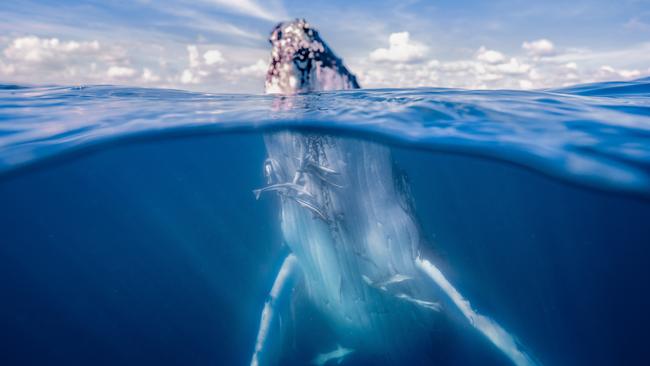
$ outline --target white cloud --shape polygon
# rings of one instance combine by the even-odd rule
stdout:
[[[10,64],[6,64],[0,60],[0,75],[9,75],[13,74],[15,70],[14,66]]]
[[[205,67],[224,62],[223,56],[222,56],[220,51],[213,49],[204,52],[202,59],[198,45],[188,45],[186,49],[188,53],[188,68],[185,68],[181,73],[179,79],[182,84],[200,84],[204,78],[210,75],[214,71]]]
[[[107,71],[107,76],[112,79],[120,79],[129,78],[133,77],[136,73],[136,70],[132,68],[128,67],[118,66],[110,66],[108,70]]]
[[[534,85],[530,80],[523,79],[519,81],[519,87],[524,90],[531,89],[535,86]]]
[[[254,32],[250,30],[245,30],[231,24],[220,22],[218,26],[215,27],[213,23],[208,24],[209,30],[229,35],[256,40],[266,40],[268,36]]]
[[[369,57],[372,61],[385,62],[402,62],[402,63],[418,61],[423,59],[427,51],[427,47],[420,43],[411,41],[409,32],[401,32],[397,33],[392,33],[389,37],[389,48],[380,48],[371,52]]]
[[[251,92],[262,92],[264,76],[268,67],[266,48],[223,44],[119,43],[103,40],[24,36],[14,37],[0,35],[0,77],[3,82],[22,83],[53,83],[67,85],[108,83],[177,88],[206,91]],[[429,58],[427,46],[413,40],[408,32],[390,34],[388,47],[368,52],[361,58],[346,57],[346,63],[356,72],[363,87],[408,87],[431,86],[468,88],[476,89],[497,88],[534,89],[608,80],[626,80],[650,75],[646,65],[650,62],[650,43],[643,43],[624,48],[595,51],[583,48],[567,48],[559,50],[539,42],[525,42],[528,46],[514,52],[502,52],[482,47],[475,51],[464,50],[464,56],[444,59]]]
[[[637,78],[641,76],[641,71],[635,69],[633,70],[628,70],[622,69],[624,70],[619,70],[618,72],[621,77],[625,79],[632,79]]]
[[[239,68],[236,72],[241,75],[257,77],[261,77],[265,76],[268,69],[268,62],[261,59],[260,58],[257,62],[251,65]]]
[[[195,45],[188,45],[187,48],[188,54],[189,66],[193,68],[201,66],[200,65],[200,61],[198,47]]]
[[[577,70],[578,68],[578,66],[576,62],[569,62],[564,65],[567,69],[573,70]]]
[[[616,78],[623,79],[632,79],[640,77],[642,73],[640,70],[618,69],[608,65],[602,65],[598,71],[597,75],[601,78],[607,78],[612,79]]]
[[[132,72],[125,70],[129,62],[125,52],[122,48],[114,46],[105,47],[96,40],[87,41],[31,36],[21,36],[6,40],[0,56],[0,74],[6,80],[21,83],[65,83],[69,84],[92,83],[100,83],[115,79],[125,79],[136,74],[134,69]]]
[[[205,86],[223,85],[226,84],[236,86],[241,83],[253,81],[258,81],[253,85],[259,85],[262,92],[263,79],[269,64],[260,58],[256,63],[248,65],[234,62],[224,57],[224,53],[213,46],[206,46],[188,45],[186,49],[188,53],[187,64],[180,73],[173,77],[171,77],[172,83],[178,83],[186,87],[205,89]],[[235,55],[235,52],[228,55],[231,56]]]
[[[205,1],[222,7],[232,12],[271,21],[278,21],[287,18],[286,13],[281,9],[277,9],[271,10],[262,6],[256,2],[251,0],[203,0]]]
[[[11,61],[22,62],[36,63],[56,61],[68,56],[89,55],[97,54],[100,49],[100,45],[98,41],[84,42],[70,41],[62,42],[57,38],[41,38],[33,36],[15,38],[4,50],[3,53],[7,60]]]
[[[553,55],[555,52],[555,48],[553,43],[547,39],[541,39],[529,42],[525,42],[522,44],[522,48],[527,51],[529,55],[537,57],[541,57]]]
[[[518,59],[513,57],[514,58],[510,58],[509,62],[507,63],[500,64],[494,67],[496,70],[505,74],[523,74],[527,72],[531,69],[531,65],[524,63],[520,62]]]
[[[416,62],[405,63],[393,62],[382,62],[370,56],[352,65],[354,70],[361,70],[358,76],[363,87],[417,87],[428,86],[455,87],[475,89],[497,88],[528,89],[556,87],[580,83],[610,80],[628,80],[650,74],[650,70],[643,70],[621,66],[630,60],[650,62],[650,55],[643,53],[650,48],[650,44],[606,52],[593,52],[586,50],[561,52],[555,49],[551,41],[545,39],[532,42],[525,42],[521,53],[509,55],[482,47],[467,58],[447,61],[422,59]],[[597,59],[611,60],[613,66],[603,66],[592,62]]]
[[[186,69],[182,72],[180,80],[182,84],[197,84],[201,82],[201,78],[195,73],[192,70]]]
[[[215,49],[211,49],[211,50],[206,51],[203,55],[204,60],[206,65],[211,65],[224,63],[226,61],[225,60],[222,54],[219,50]]]
[[[500,52],[493,50],[486,49],[484,46],[481,46],[477,52],[476,57],[479,61],[484,61],[491,64],[497,64],[502,62],[506,60],[505,56]]]
[[[200,8],[196,8],[196,4],[189,3],[185,5],[177,3],[157,2],[155,4],[156,10],[166,13],[172,19],[171,24],[182,24],[183,27],[187,27],[197,32],[219,33],[223,35],[232,36],[254,40],[261,40],[266,38],[266,34],[263,35],[254,31],[249,28],[242,28],[217,17],[212,14],[208,14]],[[211,8],[218,7],[224,8],[223,4],[217,4],[213,1],[208,0],[204,0],[203,3],[208,2]],[[232,7],[224,6],[232,12],[233,12],[232,6],[236,6],[236,4],[226,4]],[[281,16],[277,19],[285,19],[287,16]]]
[[[147,83],[155,83],[160,81],[161,79],[160,77],[148,68],[144,68],[141,77],[142,82]]]

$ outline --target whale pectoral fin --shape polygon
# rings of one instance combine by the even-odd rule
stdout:
[[[451,301],[473,327],[479,331],[485,337],[517,366],[535,366],[540,364],[524,352],[520,344],[516,341],[514,337],[510,334],[496,322],[489,317],[479,314],[471,307],[470,302],[465,299],[451,284],[434,264],[425,259],[418,257],[415,261],[417,267],[422,271],[448,296]]]
[[[254,189],[253,192],[254,195],[256,200],[259,200],[261,195],[262,190],[260,189]]]
[[[379,282],[373,281],[366,275],[362,275],[362,279],[367,285],[383,292],[391,295],[400,300],[405,301],[422,308],[437,312],[441,311],[442,307],[440,303],[415,298],[402,292],[397,291],[389,286],[394,285],[408,280],[412,280],[412,277],[399,274],[392,276],[386,280]]]
[[[399,293],[394,295],[396,297],[400,299],[404,300],[422,308],[437,312],[440,312],[442,309],[441,303],[429,301],[414,298],[403,293]]]
[[[287,286],[287,282],[295,276],[297,271],[297,262],[296,258],[293,254],[289,254],[284,260],[277,274],[262,311],[253,354],[250,366],[257,366],[261,363],[260,360],[263,356],[267,346],[267,339],[271,330],[272,324],[278,310],[276,306],[279,300],[287,291],[290,286]]]

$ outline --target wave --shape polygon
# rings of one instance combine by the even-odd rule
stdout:
[[[485,91],[434,88],[357,90],[284,96],[193,93],[179,90],[134,88],[113,86],[45,87],[6,85],[0,87],[0,174],[72,151],[133,139],[190,134],[218,133],[280,129],[322,129],[363,136],[416,148],[476,155],[504,160],[546,173],[561,179],[598,188],[648,195],[650,190],[650,79],[625,82],[607,82],[538,91],[489,90]]]

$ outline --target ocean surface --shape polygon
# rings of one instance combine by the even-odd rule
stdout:
[[[375,182],[398,187],[412,207],[423,251],[476,312],[499,324],[537,365],[622,365],[647,363],[650,352],[646,342],[650,317],[650,78],[626,82],[610,82],[539,91],[479,91],[435,88],[364,90],[315,93],[291,96],[206,94],[172,90],[101,86],[76,87],[0,85],[0,365],[249,365],[255,348],[262,312],[281,264],[290,251],[281,229],[280,201],[287,199],[273,192],[257,198],[252,191],[266,186],[267,137],[288,132],[333,141],[341,153],[362,161],[355,146],[374,146],[389,153],[390,164],[403,180]],[[278,306],[265,353],[275,364],[288,365],[321,364],[362,365],[510,365],[514,362],[440,293],[430,300],[442,305],[430,321],[414,326],[418,306],[392,300],[376,286],[377,295],[356,299],[360,309],[382,308],[372,316],[390,318],[400,331],[377,334],[348,332],[313,301],[298,279]],[[350,186],[341,188],[368,201],[389,202],[392,198]],[[353,351],[343,357],[327,359],[339,345]],[[357,225],[352,214],[340,219],[348,228]],[[372,264],[382,271],[392,263],[390,259]],[[372,338],[374,347],[359,341]]]

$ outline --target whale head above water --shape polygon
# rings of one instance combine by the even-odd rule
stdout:
[[[356,78],[344,65],[341,59],[335,55],[313,27],[303,19],[279,23],[271,33],[269,40],[272,46],[271,60],[267,74],[265,86],[266,93],[279,94],[292,94],[313,91],[352,89],[360,88]]]

